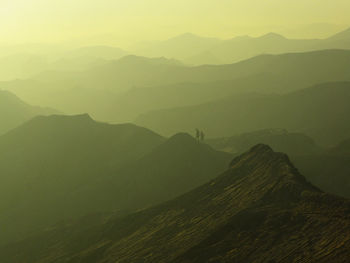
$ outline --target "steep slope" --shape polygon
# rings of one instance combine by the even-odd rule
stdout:
[[[348,137],[350,133],[350,126],[346,121],[350,113],[349,99],[350,99],[350,82],[335,82],[318,85],[285,95],[267,95],[249,94],[232,96],[225,99],[196,106],[178,108],[155,111],[140,116],[135,122],[141,125],[150,128],[162,134],[168,134],[178,130],[187,131],[191,131],[198,127],[204,130],[209,137],[224,137],[256,130],[275,128],[281,128],[286,129],[292,132],[298,132],[306,134],[315,139],[317,143],[326,144],[335,144]]]
[[[264,144],[268,145],[276,151],[280,152],[284,152],[289,155],[293,155],[317,153],[322,150],[315,144],[312,138],[300,133],[295,133],[289,132],[283,129],[266,129],[242,134],[235,136],[224,138],[208,139],[210,140],[205,141],[214,148],[220,150],[237,154],[243,153],[244,152],[252,147],[257,144]]]
[[[28,120],[33,117],[37,115],[45,115],[50,114],[57,113],[57,111],[50,109],[31,106],[27,104],[21,100],[13,94],[7,91],[0,90],[0,135],[12,129]]]
[[[168,262],[172,263],[199,262],[288,262],[345,262],[349,257],[350,239],[350,202],[324,193],[311,185],[298,172],[286,155],[273,152],[268,146],[258,145],[232,162],[228,171],[206,184],[178,198],[158,206],[125,216],[113,216],[108,220],[104,217],[58,226],[33,238],[0,248],[0,254],[4,263],[65,262],[107,263],[112,262]]]
[[[199,143],[189,135],[179,134],[167,140],[148,130],[131,124],[112,125],[94,122],[87,114],[78,116],[54,116],[47,118],[41,117],[33,120],[0,138],[0,218],[0,223],[7,226],[0,238],[0,243],[18,239],[32,232],[52,224],[60,220],[84,215],[89,213],[139,209],[177,196],[205,182],[226,169],[231,155],[213,150],[209,146]]]

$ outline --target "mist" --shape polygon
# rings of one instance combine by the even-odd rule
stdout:
[[[343,0],[297,1],[189,0],[122,0],[118,1],[72,0],[3,0],[0,6],[0,263],[119,263],[300,262],[338,263],[350,261],[350,123],[350,2]]]

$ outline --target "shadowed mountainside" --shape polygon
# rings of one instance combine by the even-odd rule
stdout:
[[[0,254],[4,263],[35,262],[49,263],[58,262],[89,262],[93,263],[126,262],[172,262],[180,263],[195,262],[294,262],[298,261],[337,262],[344,262],[349,258],[350,244],[350,202],[346,200],[326,194],[309,184],[291,163],[286,155],[274,152],[267,146],[259,144],[246,153],[234,159],[226,172],[208,183],[178,198],[160,205],[125,216],[113,216],[108,220],[104,217],[100,217],[100,221],[96,220],[84,221],[85,225],[81,223],[63,224],[34,237],[0,248]]]
[[[172,198],[205,182],[226,169],[227,165],[232,157],[228,154],[216,151],[185,134],[178,134],[168,140],[146,129],[130,124],[113,125],[95,122],[87,114],[77,116],[62,116],[38,117],[0,137],[0,213],[0,223],[7,226],[0,238],[0,243],[16,240],[60,220],[84,215],[89,213],[139,209]]]

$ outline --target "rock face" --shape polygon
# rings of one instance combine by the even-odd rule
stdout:
[[[180,197],[157,206],[124,216],[100,216],[99,220],[81,221],[61,225],[28,240],[6,246],[0,249],[0,257],[4,263],[41,262],[95,263],[166,262],[177,263],[232,262],[346,262],[350,257],[350,201],[324,193],[307,182],[284,154],[275,152],[265,145],[257,145],[248,152],[234,159],[226,172],[204,185]]]

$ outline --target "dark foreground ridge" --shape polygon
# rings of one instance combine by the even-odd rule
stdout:
[[[228,170],[212,181],[178,198],[155,207],[124,216],[100,217],[100,220],[81,221],[56,227],[33,238],[9,245],[0,249],[1,263],[32,263],[36,262],[47,263],[110,263],[114,262],[125,263],[143,262],[148,263],[192,263],[215,262],[225,263],[232,262],[346,262],[350,257],[350,201],[324,193],[309,183],[305,179],[292,164],[285,154],[275,152],[267,145],[257,145],[247,152],[233,160]]]

